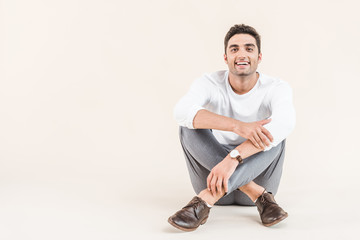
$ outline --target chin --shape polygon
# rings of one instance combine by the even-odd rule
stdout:
[[[238,73],[235,75],[240,76],[248,76],[252,74],[250,73]]]

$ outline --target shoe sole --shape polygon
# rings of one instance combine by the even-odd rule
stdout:
[[[271,223],[264,224],[263,222],[263,224],[264,226],[269,227],[274,225],[280,222],[288,217],[288,213],[285,214],[285,215]]]
[[[178,229],[182,230],[183,231],[190,232],[195,230],[201,225],[205,224],[207,220],[207,218],[204,219],[200,224],[200,225],[194,228],[184,228],[180,226],[173,222],[171,218],[169,218],[168,221],[171,225]]]

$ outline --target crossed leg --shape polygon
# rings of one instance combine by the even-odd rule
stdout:
[[[271,192],[275,195],[278,189],[280,181],[285,151],[285,141],[274,147],[268,151],[257,153],[245,159],[243,164],[239,165],[229,180],[228,186],[229,190],[225,195],[220,193],[214,196],[207,190],[206,179],[212,168],[225,158],[228,153],[237,146],[220,144],[215,138],[211,131],[207,129],[189,129],[184,127],[180,127],[180,140],[184,153],[192,184],[194,189],[198,196],[210,204],[227,205],[231,204],[244,205],[254,205],[254,201],[260,196],[265,189]]]
[[[193,187],[198,196],[194,197],[186,206],[168,218],[168,222],[176,228],[186,231],[193,231],[206,222],[209,215],[210,207],[208,204],[228,205],[232,204],[243,205],[256,205],[259,212],[262,223],[266,226],[271,226],[285,219],[288,215],[276,202],[271,192],[276,193],[279,185],[284,157],[285,147],[285,140],[278,145],[265,152],[259,152],[244,159],[243,163],[238,165],[228,182],[228,192],[226,193],[219,191],[213,196],[207,188],[207,178],[212,168],[222,161],[235,146],[220,144],[215,138],[211,131],[207,129],[189,129],[184,127],[180,127],[180,138]],[[264,189],[271,191],[268,194]]]

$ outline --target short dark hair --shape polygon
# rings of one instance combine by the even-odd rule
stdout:
[[[237,34],[248,34],[254,37],[255,38],[258,49],[258,52],[261,53],[261,41],[260,36],[256,30],[252,27],[244,24],[237,24],[230,28],[230,29],[227,33],[224,40],[225,52],[226,55],[226,49],[228,45],[229,39],[233,36]]]

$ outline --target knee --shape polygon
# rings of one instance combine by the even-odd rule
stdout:
[[[179,128],[179,132],[180,136],[187,136],[195,134],[193,133],[199,130],[201,129],[190,129],[186,127],[180,126]]]
[[[181,142],[182,142],[186,141],[189,137],[190,131],[192,129],[188,129],[187,127],[180,126],[179,129],[179,135]]]
[[[181,140],[186,142],[190,140],[191,139],[200,138],[200,139],[205,136],[209,134],[212,134],[210,129],[190,129],[186,127],[180,126],[179,129],[179,136]]]

